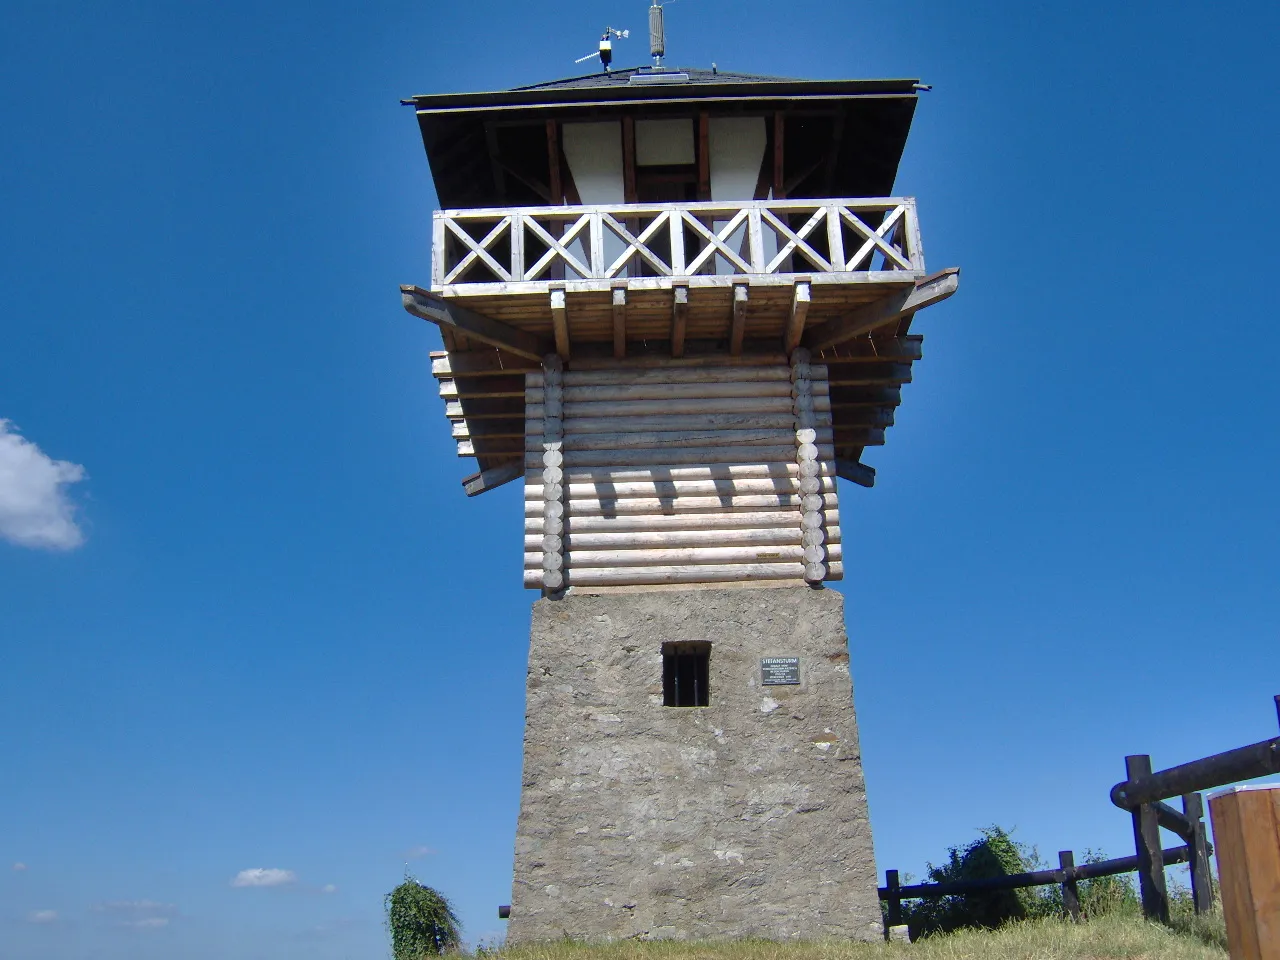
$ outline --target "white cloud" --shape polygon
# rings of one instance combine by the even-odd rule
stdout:
[[[337,887],[333,884],[326,884],[321,888],[321,892],[325,894],[332,894],[337,892]]]
[[[240,871],[232,880],[231,887],[271,887],[289,884],[298,880],[294,871],[274,868],[253,868]]]
[[[92,908],[95,912],[111,914],[119,919],[115,919],[115,926],[142,930],[156,929],[168,926],[171,918],[178,916],[178,909],[176,905],[146,899],[129,901],[109,901],[96,904]]]
[[[27,870],[28,868],[26,864],[22,862],[15,862],[12,867],[13,872],[22,872]]]
[[[169,924],[170,920],[168,917],[143,917],[135,920],[121,921],[119,925],[125,927],[142,930],[163,928]]]
[[[74,518],[75,507],[66,495],[66,486],[84,479],[85,473],[83,466],[66,461],[53,460],[35,444],[20,435],[9,420],[0,418],[0,537],[20,546],[67,550],[80,546],[84,537]]]
[[[177,905],[144,899],[132,901],[108,901],[94,905],[93,910],[100,912],[107,912],[119,914],[142,914],[168,916],[177,915]]]
[[[29,922],[36,924],[49,924],[57,922],[58,916],[56,910],[49,909],[35,911],[28,915]]]
[[[425,857],[434,855],[437,851],[434,849],[423,845],[413,847],[406,851],[405,856],[410,859],[420,859]]]

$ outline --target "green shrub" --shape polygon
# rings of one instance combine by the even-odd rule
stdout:
[[[460,924],[447,899],[437,891],[406,875],[405,880],[386,896],[385,904],[394,960],[420,960],[458,949],[461,943]]]
[[[1059,888],[1052,886],[924,899],[904,903],[904,915],[913,939],[923,935],[949,932],[964,928],[996,928],[1009,921],[1053,915],[1061,910],[1061,896]],[[943,883],[987,879],[1029,872],[1040,868],[1039,858],[1035,850],[1013,840],[1007,830],[995,825],[979,831],[980,837],[966,846],[949,848],[947,861],[938,866],[928,864],[928,882]]]

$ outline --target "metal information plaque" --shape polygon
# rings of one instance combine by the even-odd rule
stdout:
[[[800,685],[799,657],[774,657],[761,659],[762,684],[766,686],[775,685]]]

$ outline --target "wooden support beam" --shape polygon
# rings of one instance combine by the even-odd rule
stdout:
[[[511,356],[504,356],[499,350],[483,350],[481,351],[455,352],[451,353],[447,351],[432,352],[432,375],[438,378],[460,376],[499,376],[541,370],[541,364],[531,363],[522,358]]]
[[[863,335],[949,297],[958,289],[959,268],[950,268],[920,281],[913,287],[898,291],[872,303],[860,307],[843,317],[831,320],[809,331],[804,338],[804,344],[811,349],[822,350]]]
[[[834,367],[849,363],[859,363],[880,361],[909,362],[921,359],[923,355],[922,346],[923,337],[918,334],[900,337],[860,337],[840,344],[823,352],[815,361]]]
[[[633,116],[627,115],[622,118],[622,144],[624,183],[624,203],[637,203],[636,178],[635,130]]]
[[[570,360],[570,346],[567,317],[566,292],[562,289],[551,289],[550,294],[550,308],[553,326],[555,346],[555,352],[563,360]]]
[[[837,476],[865,487],[870,488],[874,486],[876,473],[875,469],[857,461],[843,460],[837,458],[835,462]]]
[[[620,360],[625,358],[626,352],[626,331],[627,291],[625,286],[612,288],[612,312],[613,354],[614,358]]]
[[[467,496],[472,497],[488,491],[511,481],[518,479],[524,475],[523,459],[517,458],[471,475],[461,481]]]
[[[697,199],[701,201],[707,201],[711,200],[709,132],[709,112],[702,111],[698,114],[697,125],[697,166],[698,170]]]
[[[811,284],[807,281],[799,281],[794,284],[789,318],[784,336],[784,352],[789,354],[799,346],[803,335],[807,313],[811,299]]]
[[[564,197],[561,175],[561,156],[558,121],[552,120],[546,120],[546,126],[549,172],[549,185],[553,205],[559,205],[563,203]]]
[[[730,334],[730,354],[735,357],[742,355],[745,330],[747,306],[749,298],[749,287],[745,284],[735,284],[733,288],[733,295],[732,318]]]
[[[403,306],[410,314],[465,335],[470,338],[530,359],[539,360],[547,352],[546,345],[539,337],[483,315],[413,285],[401,285]]]
[[[682,357],[684,353],[688,316],[688,286],[682,286],[673,287],[673,306],[671,336],[671,356],[677,358]]]
[[[505,202],[506,196],[505,174],[501,162],[496,129],[491,122],[485,122],[485,129],[486,146],[490,163],[490,169],[496,194]]]
[[[773,114],[773,156],[772,177],[773,199],[777,200],[786,199],[786,194],[784,172],[784,149],[785,115],[780,111]]]

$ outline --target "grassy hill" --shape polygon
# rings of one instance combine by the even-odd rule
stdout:
[[[1148,923],[1135,916],[1110,915],[1076,925],[1052,918],[1015,922],[995,931],[966,930],[922,939],[912,944],[817,942],[789,944],[762,941],[688,942],[661,941],[655,942],[629,941],[601,944],[566,942],[508,947],[486,955],[503,960],[734,960],[970,960],[1033,960],[1135,958],[1146,960],[1224,960],[1227,956],[1220,916],[1206,919],[1177,918],[1173,929]]]

